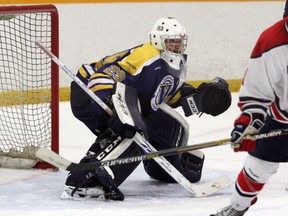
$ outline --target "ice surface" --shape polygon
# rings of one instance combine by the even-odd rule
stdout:
[[[43,170],[26,170],[0,169],[0,216],[6,216],[18,215],[25,216],[101,216],[172,216],[207,216],[229,203],[231,188],[223,190],[212,196],[201,198],[194,198],[181,186],[177,184],[164,184],[150,179],[145,173],[141,164],[120,188],[127,197],[123,202],[107,201],[103,202],[91,201],[82,201],[60,200],[62,186],[66,179],[67,171],[52,172]],[[60,155],[73,161],[78,162],[95,139],[89,130],[72,116],[69,103],[65,102],[60,104]],[[228,111],[217,117],[202,115],[202,117],[192,116],[187,119],[190,125],[190,145],[219,139],[228,138],[233,125],[233,121],[239,113],[237,106],[237,94],[233,92],[233,102]],[[284,188],[288,185],[287,174],[287,164],[281,164],[279,171],[269,181],[260,195],[257,204],[253,206],[246,216],[288,216],[288,207],[287,203],[288,193]],[[206,155],[201,183],[206,182],[222,175],[226,175],[234,181],[243,164],[246,153],[233,153],[229,145],[202,150]]]

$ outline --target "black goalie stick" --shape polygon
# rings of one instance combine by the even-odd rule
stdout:
[[[154,152],[152,153],[135,156],[115,159],[109,160],[104,160],[96,162],[86,163],[75,163],[68,160],[62,157],[50,150],[46,148],[39,148],[36,152],[36,156],[49,163],[61,169],[69,171],[76,171],[94,169],[101,166],[111,166],[129,163],[146,160],[152,159],[156,157],[164,156],[168,156],[185,152],[206,148],[223,145],[229,144],[231,139],[222,139],[224,140],[219,140],[188,146],[171,148]]]
[[[98,162],[84,163],[80,163],[80,164],[72,162],[62,157],[57,154],[46,148],[41,148],[36,151],[36,156],[49,163],[61,169],[69,171],[77,171],[90,169],[94,169],[101,166],[112,166],[116,165],[129,163],[151,159],[162,156],[168,156],[185,152],[201,149],[224,145],[230,144],[230,139],[223,139],[214,141],[197,144],[188,146],[171,148],[154,152],[152,153],[135,156],[115,159],[109,160],[103,160]],[[288,129],[280,129],[282,130],[277,130],[266,133],[258,134],[251,136],[250,139],[263,139],[268,138],[285,135],[288,135]]]

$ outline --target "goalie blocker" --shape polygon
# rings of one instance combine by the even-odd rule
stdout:
[[[80,163],[86,163],[93,162],[105,159],[109,159],[139,155],[143,153],[139,146],[130,139],[124,136],[133,136],[133,130],[144,133],[156,149],[162,149],[187,145],[188,131],[187,124],[183,118],[171,108],[160,109],[156,112],[150,115],[148,119],[143,120],[137,104],[137,92],[133,88],[125,86],[124,90],[120,84],[120,91],[125,92],[125,98],[117,98],[117,89],[112,98],[117,105],[113,115],[109,121],[110,128],[101,133],[96,140]],[[99,197],[99,188],[103,189],[103,193],[106,199],[119,200],[124,200],[124,194],[119,190],[118,186],[123,183],[128,176],[136,169],[140,162],[123,164],[105,168],[101,167],[91,170],[70,172],[66,181],[62,198],[80,197]],[[168,156],[167,158],[171,164],[177,168],[189,181],[196,182],[200,180],[201,176],[204,159],[204,154],[200,151],[194,151],[190,153],[184,153],[180,155]],[[174,182],[174,179],[168,174],[156,163],[152,160],[144,161],[144,168],[148,175],[157,180],[168,182]],[[76,88],[78,98],[82,100],[84,99],[78,95],[86,94],[82,89]],[[93,194],[95,190],[98,194]],[[148,132],[146,134],[146,127]]]

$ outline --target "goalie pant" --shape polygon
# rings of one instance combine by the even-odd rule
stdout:
[[[149,140],[154,147],[159,150],[188,144],[183,140],[186,135],[180,123],[170,115],[159,109],[157,111],[152,113],[146,120],[147,127],[149,136]],[[106,176],[104,177],[102,170],[100,175],[95,175],[96,170],[92,170],[72,172],[69,173],[65,184],[69,186],[78,187],[93,187],[101,185],[105,188],[107,193],[109,193],[109,188],[116,188],[125,181],[125,180],[136,168],[141,162],[136,162],[134,163],[112,166],[107,169],[113,180]],[[113,150],[113,154],[120,158],[125,157],[138,155],[143,153],[139,146],[134,143],[131,144],[132,140],[130,139],[124,139],[114,134],[110,131],[104,131],[103,133],[99,134],[96,140],[89,149],[85,157],[79,163],[86,163],[96,161],[101,158],[96,159],[95,155],[99,154],[106,147],[112,145],[118,146]],[[198,182],[201,178],[204,159],[204,154],[200,151],[194,151],[190,153],[184,153],[180,155],[167,156],[166,159],[186,177],[190,182]],[[80,117],[78,112],[83,116],[83,110],[79,110],[81,103],[86,104],[90,102],[91,103],[90,97],[80,88],[75,84],[72,83],[71,88],[71,104],[73,113],[76,117]],[[175,180],[168,174],[156,163],[153,160],[143,161],[145,172],[151,177],[158,180],[166,182],[175,182]],[[91,112],[91,110],[86,110],[86,118],[79,118],[84,124],[91,123],[94,116],[90,116],[91,118],[87,118]],[[118,148],[125,148],[128,146],[126,150],[120,149]],[[94,104],[91,104],[91,109],[93,109]],[[107,198],[115,199],[112,196]],[[74,103],[78,107],[73,107]],[[117,155],[117,151],[122,153]],[[119,200],[124,199],[124,196]]]

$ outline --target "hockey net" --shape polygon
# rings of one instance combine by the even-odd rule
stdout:
[[[57,153],[59,152],[59,118],[58,109],[59,111],[58,91],[59,87],[58,68],[50,59],[47,55],[40,50],[35,44],[36,40],[41,40],[57,57],[59,52],[58,39],[58,13],[56,8],[52,5],[28,5],[24,6],[0,6],[0,126],[0,167],[19,168],[28,168],[32,167],[43,168],[53,168],[52,165],[39,161],[35,155],[35,150],[40,147],[45,147],[50,148]]]

